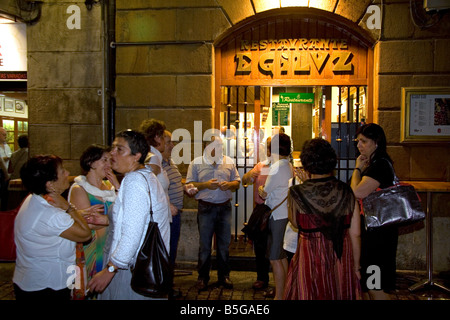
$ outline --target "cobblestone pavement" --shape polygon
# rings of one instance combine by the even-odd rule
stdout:
[[[215,285],[217,278],[217,274],[215,270],[211,270],[211,278],[207,291],[198,292],[195,286],[197,281],[197,271],[190,269],[175,270],[174,287],[179,294],[175,300],[254,300],[265,301],[272,300],[272,297],[267,297],[264,290],[256,290],[252,289],[252,285],[256,278],[255,272],[249,271],[231,271],[230,277],[233,282],[233,289],[226,289],[220,286]],[[450,300],[450,295],[441,290],[434,289],[430,290],[419,290],[413,293],[409,292],[408,288],[419,280],[413,273],[409,272],[399,271],[397,278],[397,289],[391,296],[391,300]],[[0,300],[14,300],[12,281],[11,281],[14,268],[14,263],[0,262]],[[434,280],[439,281],[450,288],[450,279],[448,274]],[[269,284],[269,289],[274,287],[272,275]]]

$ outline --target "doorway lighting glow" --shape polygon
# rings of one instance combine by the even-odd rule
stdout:
[[[281,0],[281,7],[307,7],[308,5],[308,0]]]

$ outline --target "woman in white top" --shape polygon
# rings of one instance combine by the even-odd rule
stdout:
[[[81,214],[86,214],[103,211],[103,206],[93,206],[81,212],[67,202],[61,195],[69,186],[68,176],[69,172],[63,167],[61,158],[53,155],[32,157],[21,169],[21,178],[24,186],[31,194],[26,198],[19,211],[15,221],[14,232],[17,256],[13,279],[15,295],[17,300],[64,299],[70,299],[70,289],[72,289],[75,272],[75,243],[89,240],[91,236],[90,228]]]
[[[137,255],[145,237],[150,219],[150,209],[153,209],[153,220],[157,223],[166,248],[169,252],[170,230],[168,215],[169,209],[163,188],[154,174],[143,164],[149,149],[148,145],[143,134],[135,131],[127,130],[118,133],[114,141],[111,153],[112,167],[115,171],[125,175],[121,183],[118,195],[114,203],[109,219],[110,226],[104,254],[105,268],[94,276],[88,284],[88,289],[93,292],[102,292],[97,298],[107,300],[137,300],[150,299],[134,292],[130,285],[132,275],[130,269],[134,266]]]
[[[272,209],[277,208],[273,211],[269,221],[269,227],[268,248],[267,253],[272,267],[275,284],[275,300],[281,300],[284,290],[284,284],[287,274],[288,267],[287,256],[283,248],[284,236],[288,219],[287,202],[285,201],[287,197],[289,186],[289,181],[293,176],[293,170],[289,161],[290,149],[291,144],[290,139],[286,134],[281,133],[273,136],[271,142],[271,153],[273,162],[264,186],[259,186],[259,192],[261,197],[266,199],[264,203]]]
[[[162,167],[162,159],[163,161],[162,153],[164,153],[166,147],[165,138],[167,134],[164,122],[154,119],[145,119],[140,126],[139,131],[143,133],[150,147],[150,151],[146,157],[145,164],[156,176],[161,184],[166,194],[170,209],[169,213],[169,221],[172,222],[172,216],[177,214],[178,212],[177,208],[170,205],[170,202],[168,192],[170,182],[166,171]]]

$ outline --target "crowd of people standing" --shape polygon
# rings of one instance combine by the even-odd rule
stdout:
[[[15,240],[17,248],[17,260],[13,279],[16,299],[38,298],[132,300],[151,299],[133,291],[130,285],[132,269],[145,235],[152,211],[170,258],[171,265],[175,266],[181,223],[184,194],[196,198],[198,205],[197,219],[199,236],[198,279],[196,286],[199,291],[206,290],[210,279],[213,238],[216,248],[218,285],[231,288],[229,249],[231,238],[231,197],[241,184],[254,184],[254,203],[264,203],[273,209],[268,225],[268,237],[253,242],[257,268],[257,278],[252,288],[259,290],[268,288],[270,268],[275,282],[274,298],[301,300],[336,299],[355,300],[363,298],[388,299],[395,282],[395,259],[398,231],[394,228],[375,232],[363,229],[358,200],[377,189],[393,185],[384,133],[380,125],[368,124],[360,127],[356,136],[360,152],[350,184],[335,178],[336,153],[326,140],[317,138],[306,141],[300,154],[301,166],[294,167],[291,162],[292,140],[284,132],[278,132],[265,140],[266,158],[240,178],[235,161],[224,153],[224,141],[219,134],[204,142],[203,155],[192,160],[188,167],[185,182],[171,155],[174,145],[170,132],[162,121],[151,119],[143,121],[138,130],[125,130],[117,133],[111,147],[91,144],[81,155],[80,164],[83,174],[75,178],[71,187],[68,181],[68,173],[59,157],[54,155],[34,156],[23,165],[20,174],[23,184],[30,192],[19,211],[15,225]],[[374,264],[381,266],[382,287],[378,290],[367,289],[367,267]],[[73,269],[76,277],[68,283],[68,276]],[[68,188],[69,192],[67,199],[60,195]]]

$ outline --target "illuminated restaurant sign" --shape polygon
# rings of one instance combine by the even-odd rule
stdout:
[[[17,23],[8,22],[4,23],[0,23],[0,81],[25,81],[27,78],[27,52],[26,29],[26,24],[22,23]]]
[[[277,75],[292,75],[309,74],[315,70],[318,74],[322,74],[324,70],[329,69],[335,74],[344,73],[352,73],[354,67],[352,61],[354,55],[350,50],[346,39],[300,38],[296,39],[260,40],[251,41],[247,40],[241,40],[239,51],[235,56],[236,68],[235,75],[249,75],[256,69],[252,66],[256,63],[258,72],[264,75],[276,76]]]

